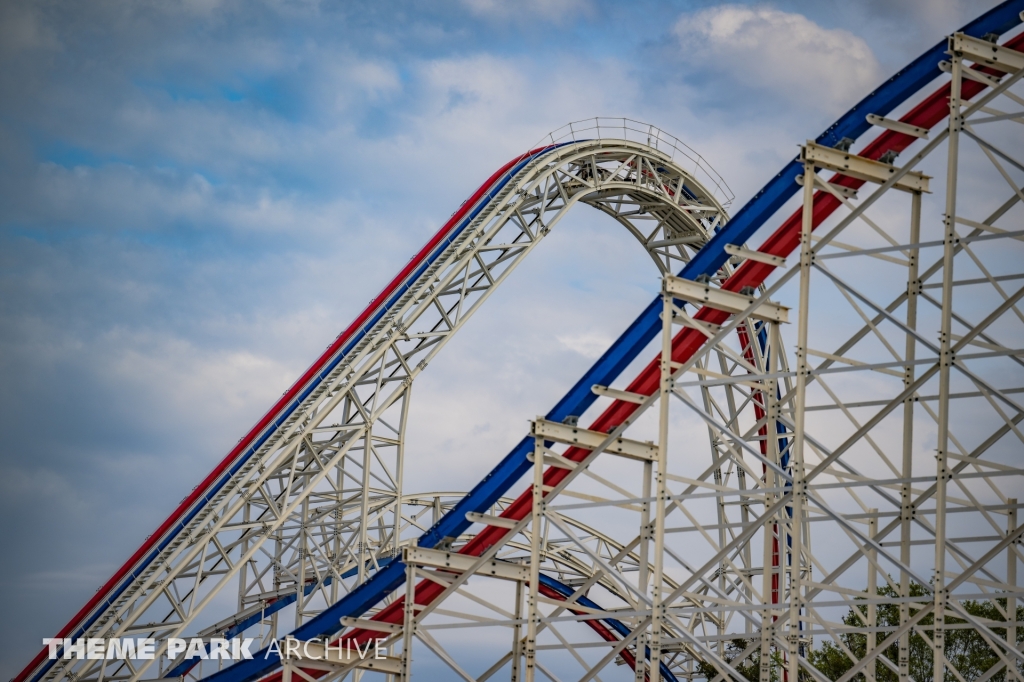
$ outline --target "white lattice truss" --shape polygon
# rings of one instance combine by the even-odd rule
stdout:
[[[674,272],[726,217],[717,199],[667,154],[648,144],[644,142],[603,138],[569,144],[526,165],[473,222],[447,246],[426,275],[414,281],[404,295],[262,448],[239,468],[231,480],[102,614],[84,637],[152,637],[162,642],[156,662],[110,661],[105,666],[97,661],[60,661],[44,679],[133,679],[160,677],[179,662],[160,658],[168,637],[216,634],[266,608],[268,603],[286,596],[296,598],[293,625],[300,624],[371,574],[381,559],[392,557],[404,523],[394,501],[401,495],[404,436],[412,381],[497,287],[576,203],[586,203],[613,217],[639,240],[661,272]],[[211,613],[223,614],[223,605],[210,606],[233,590],[237,593],[236,613],[215,623]],[[290,630],[277,613],[268,617],[266,634]]]
[[[485,680],[500,672],[514,680],[622,678],[610,665],[632,653],[636,680],[661,680],[660,660],[676,678],[748,679],[736,665],[752,660],[759,680],[831,679],[810,662],[828,641],[850,660],[840,679],[912,679],[911,638],[920,637],[931,651],[930,679],[1024,679],[1017,572],[1023,527],[1016,522],[1024,480],[1021,394],[1024,390],[1023,229],[1024,172],[1020,86],[1024,55],[973,102],[958,99],[971,52],[953,49],[949,68],[953,80],[950,123],[910,149],[906,164],[864,167],[869,184],[856,195],[819,177],[819,170],[842,170],[855,154],[805,145],[800,246],[759,290],[732,294],[716,287],[733,273],[729,264],[706,284],[665,277],[660,389],[650,396],[595,386],[601,396],[640,404],[630,420],[608,433],[536,420],[532,514],[512,526],[514,532],[464,569],[428,552],[406,551],[408,605],[417,579],[444,585],[442,597],[407,611],[403,628],[380,631],[403,655],[404,675],[414,675],[419,657],[443,661],[455,679]],[[978,674],[945,657],[944,638],[955,630],[973,630],[989,648],[995,664]],[[592,567],[566,578],[574,593],[566,599],[551,599],[540,592],[540,575],[558,575],[566,546]],[[673,340],[681,326],[706,335],[707,343],[684,362],[673,360]],[[812,233],[815,193],[831,193],[843,207]],[[596,639],[586,621],[625,622],[631,633],[610,643]],[[733,265],[749,260],[781,265],[779,256],[737,245]],[[701,323],[695,311],[704,305],[733,314],[720,326]],[[530,568],[517,577],[490,574],[495,557]],[[465,643],[508,638],[482,668],[479,649]],[[328,666],[320,680],[341,679],[357,666]],[[544,485],[547,466],[569,470],[558,485]],[[573,463],[561,454],[588,442],[586,459]],[[301,674],[308,662],[296,659],[285,665],[285,679]],[[988,603],[998,617],[980,617],[967,604]],[[600,544],[586,527],[599,528],[612,540]],[[627,456],[615,451],[624,438],[636,451]],[[878,619],[885,606],[898,611],[896,620]],[[600,609],[579,603],[587,595]],[[859,635],[865,649],[850,650]]]
[[[931,650],[933,679],[967,679],[944,653],[949,632],[970,629],[987,644],[996,663],[973,680],[1024,679],[1018,629],[1019,497],[1024,490],[1023,349],[1024,159],[1022,145],[1024,55],[1006,49],[999,79],[968,69],[976,46],[951,37],[952,114],[946,127],[923,135],[898,166],[807,143],[803,149],[802,230],[792,257],[744,245],[729,246],[732,259],[706,283],[671,276],[726,219],[722,206],[690,173],[644,142],[610,139],[572,143],[527,165],[403,298],[280,430],[99,619],[88,636],[169,636],[220,631],[285,594],[295,595],[294,625],[325,608],[400,549],[407,566],[407,581],[381,607],[405,596],[405,621],[379,628],[399,667],[387,674],[408,679],[431,656],[461,680],[601,679],[748,679],[738,665],[753,660],[759,680],[830,679],[811,662],[827,641],[851,661],[839,679],[911,679],[911,639],[920,636]],[[402,455],[410,386],[429,361],[573,204],[583,201],[611,215],[637,237],[664,276],[659,388],[649,395],[601,386],[595,414],[614,399],[637,403],[636,413],[609,433],[536,420],[531,512],[480,557],[444,559],[473,537],[458,537],[446,551],[419,550],[404,541],[451,505],[454,496],[402,497]],[[155,664],[64,660],[47,679],[156,679],[179,662],[162,659]],[[331,666],[289,659],[282,675],[326,682],[369,673],[354,662]],[[749,260],[777,268],[759,289],[734,292],[719,286]],[[845,170],[869,182],[858,193],[836,186],[818,173]],[[813,201],[828,193],[843,205],[823,225],[814,226]],[[414,584],[424,579],[443,585],[442,597],[412,608]],[[213,623],[211,604],[233,589],[235,620]],[[605,642],[587,623],[615,620],[629,633]],[[261,621],[265,641],[289,630],[280,612]],[[989,88],[968,102],[960,99],[961,83],[987,77]],[[552,599],[541,587],[545,575],[571,588],[571,594]],[[677,339],[697,333],[707,339],[682,360]],[[981,618],[967,603],[988,602],[1002,618]],[[722,323],[701,322],[702,307],[729,313]],[[550,466],[566,471],[556,486],[544,484]],[[509,501],[472,520],[492,523]],[[580,462],[561,456],[573,446],[589,452]],[[366,627],[378,608],[347,625]],[[883,607],[898,610],[896,619],[880,619]],[[636,659],[635,671],[608,666]]]

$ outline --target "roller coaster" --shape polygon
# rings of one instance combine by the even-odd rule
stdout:
[[[1024,0],[1007,1],[950,35],[872,92],[815,139],[733,215],[730,187],[696,151],[657,127],[626,119],[592,119],[562,128],[491,175],[61,631],[54,656],[44,647],[14,682],[181,680],[221,682],[420,678],[416,670],[444,670],[445,679],[658,680],[1024,680],[1024,611],[1017,576],[1024,526],[1016,520],[1024,487],[1024,352],[1023,187]],[[523,439],[471,491],[406,492],[403,474],[412,385],[439,351],[576,203],[609,215],[645,248],[662,279],[661,293]],[[83,638],[153,638],[157,655],[149,661],[71,656],[68,642]],[[254,657],[237,661],[167,652],[170,637],[255,639]],[[974,669],[950,646],[969,640],[985,651],[986,668]],[[354,656],[373,639],[387,655]]]

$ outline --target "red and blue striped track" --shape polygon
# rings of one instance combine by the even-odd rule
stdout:
[[[679,276],[690,279],[715,273],[728,257],[723,245],[744,243],[797,191],[796,176],[803,172],[801,163],[795,158],[743,207],[729,223],[685,266]],[[834,146],[845,137],[856,141],[870,129],[865,116],[870,113],[885,115],[920,92],[941,74],[937,64],[945,57],[946,43],[944,39],[865,98],[816,139],[819,144]],[[597,398],[589,388],[595,384],[609,385],[660,329],[660,299],[655,300],[570,391],[546,416],[555,421],[584,412]],[[446,537],[457,537],[469,527],[465,512],[486,510],[529,470],[533,438],[525,438],[469,494],[419,540],[419,546],[434,547]],[[334,634],[339,617],[361,615],[404,582],[405,566],[394,560],[362,585],[293,633],[298,640]],[[1024,0],[1009,0],[961,29],[963,33],[977,37],[990,33],[1003,34],[1020,24]],[[930,130],[948,117],[948,83],[931,93],[900,120]],[[783,222],[758,250],[774,255],[788,256],[799,244],[800,218],[799,210]],[[272,653],[268,662],[261,653],[252,661],[243,661],[209,677],[212,682],[243,682],[261,677],[277,666]],[[747,261],[722,286],[731,291],[762,284],[775,267],[763,263]],[[901,152],[917,139],[888,129],[863,147],[859,154],[876,159],[889,150]],[[684,329],[673,339],[673,361],[684,362],[702,348],[707,337],[692,329]],[[621,424],[638,408],[635,404],[616,401],[587,428],[606,432]],[[492,526],[486,528],[459,551],[468,555],[480,555],[506,534],[509,530]],[[655,359],[627,386],[627,391],[649,395],[657,389],[659,370]],[[841,205],[832,195],[818,192],[813,203],[814,226],[819,225]],[[502,517],[520,520],[530,511],[530,496],[527,490],[502,512]],[[416,587],[415,602],[426,605],[444,591],[436,583],[425,581]],[[376,621],[401,623],[404,601],[399,599],[373,616]],[[721,325],[729,315],[704,307],[694,318]],[[555,486],[568,472],[553,468],[545,473],[544,485]],[[962,93],[965,100],[981,91],[986,86],[965,80]],[[376,636],[376,631],[356,630],[345,633],[344,638],[359,641]],[[864,182],[837,175],[831,181],[854,189]],[[563,456],[579,462],[590,452],[571,447]],[[1006,44],[1015,50],[1024,47],[1024,34]]]
[[[76,637],[82,634],[152,560],[253,455],[442,252],[524,166],[554,147],[538,148],[500,167],[467,201],[274,406],[61,631],[58,637]],[[799,190],[795,178],[802,173],[802,164],[794,158],[749,201],[678,274],[687,280],[716,273],[729,257],[723,245],[745,243]],[[944,58],[947,44],[944,39],[876,89],[816,138],[817,143],[833,147],[845,137],[857,141],[870,129],[866,114],[886,115],[916,95],[942,74],[937,65]],[[590,386],[611,384],[650,342],[660,328],[660,298],[653,301],[545,417],[555,421],[584,412],[596,399]],[[526,458],[532,447],[532,438],[524,438],[472,491],[418,540],[419,546],[434,547],[447,537],[457,537],[469,528],[466,512],[485,511],[533,466]],[[298,640],[335,634],[340,617],[362,615],[404,582],[405,566],[398,559],[382,567],[374,576],[292,633]],[[960,29],[968,35],[1004,34],[1020,24],[1024,0],[1008,0]],[[899,120],[930,130],[948,116],[948,84],[930,94]],[[251,660],[239,662],[206,678],[218,682],[244,682],[265,676],[278,666],[277,656],[258,654]],[[766,253],[786,257],[799,244],[800,212],[789,216],[758,249]],[[721,286],[733,291],[762,284],[775,267],[748,260]],[[877,160],[884,152],[905,150],[917,138],[888,130],[866,144],[858,154]],[[673,340],[673,361],[684,362],[701,349],[707,337],[691,329],[684,329]],[[638,406],[616,401],[588,428],[606,432],[623,423]],[[486,528],[459,551],[468,555],[480,555],[509,531],[493,526]],[[629,391],[649,395],[656,391],[659,372],[654,360],[627,386]],[[814,199],[814,226],[818,225],[841,205],[831,194],[817,192]],[[12,682],[41,679],[50,666],[44,649]],[[523,493],[501,515],[513,519],[523,518],[530,510],[529,494]],[[416,586],[416,603],[429,604],[442,590],[436,583],[426,582]],[[384,622],[402,622],[402,600],[396,601],[373,617]],[[706,307],[693,316],[700,320],[720,325],[729,315]],[[555,485],[568,473],[561,468],[545,472],[545,485]],[[962,83],[965,100],[986,87],[972,80]],[[864,182],[839,175],[832,182],[857,189]],[[358,642],[377,634],[359,629],[344,635]],[[564,456],[580,461],[588,452],[572,447]],[[1014,49],[1024,49],[1024,33],[1005,44]]]
[[[63,627],[56,637],[73,638],[81,636],[124,590],[223,487],[237,471],[280,427],[356,345],[435,261],[443,251],[472,221],[527,163],[561,145],[550,145],[535,149],[509,162],[492,174],[394,278],[356,319],[351,323],[226,456],[180,504],[143,544],[96,593],[94,597]],[[44,648],[12,682],[23,682],[47,656]],[[47,665],[30,679],[37,682],[51,665]]]

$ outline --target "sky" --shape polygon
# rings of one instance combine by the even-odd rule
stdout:
[[[729,182],[740,206],[831,121],[906,63],[995,2],[948,0],[787,1],[762,4],[583,0],[437,0],[433,3],[203,0],[65,2],[0,0],[0,430],[0,589],[5,606],[0,622],[0,680],[15,675],[48,636],[53,635],[491,172],[557,127],[592,116],[623,116],[658,125],[698,150]],[[609,219],[583,208],[570,214],[416,382],[409,435],[408,491],[466,490],[523,436],[527,420],[549,408],[655,294],[659,281],[647,256]]]

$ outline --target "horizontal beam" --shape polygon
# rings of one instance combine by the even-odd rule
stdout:
[[[975,69],[961,69],[961,74],[963,78],[980,83],[987,87],[998,87],[999,83],[999,79],[985,74]],[[952,63],[947,60],[941,60],[938,65],[941,72],[952,74]]]
[[[542,466],[549,466],[572,471],[578,467],[578,463],[559,455],[545,454],[542,459]],[[536,459],[533,452],[530,452],[527,457],[528,461],[535,463]]]
[[[659,248],[680,245],[686,245],[700,243],[706,240],[706,236],[698,234],[650,242],[645,245],[649,249]]]
[[[388,623],[380,621],[350,617],[342,617],[340,620],[342,627],[389,633],[395,633],[402,632],[403,628],[401,624]]]
[[[668,276],[663,279],[663,289],[665,294],[699,305],[703,305],[734,314],[742,313],[756,303],[755,297],[713,287],[708,284],[681,278]],[[772,322],[788,323],[788,308],[764,299],[749,315],[751,317]]]
[[[928,139],[928,129],[900,121],[873,114],[867,114],[866,119],[870,124],[915,137],[924,139]]]
[[[649,397],[642,394],[621,390],[594,384],[591,389],[594,394],[605,397],[611,398],[617,400],[638,404],[641,404]]]
[[[572,445],[593,451],[608,439],[608,434],[579,427],[546,420],[538,417],[532,424],[532,435],[543,439]],[[619,437],[612,440],[605,449],[604,452],[642,461],[653,461],[657,458],[658,446],[649,442],[643,442]]]
[[[832,170],[850,177],[881,184],[886,182],[900,169],[892,165],[833,148],[827,147],[808,141],[802,148],[801,160],[823,169]],[[894,184],[894,188],[912,192],[930,192],[929,187],[930,177],[918,171],[909,171]]]
[[[732,244],[726,244],[724,247],[725,251],[731,255],[738,258],[760,262],[782,268],[786,268],[786,259],[782,257]]]
[[[475,512],[466,512],[465,517],[470,523],[481,523],[485,525],[511,529],[519,523],[513,519],[483,514]]]
[[[851,200],[858,200],[858,190],[832,182],[827,182],[819,178],[819,184],[827,186],[827,188],[837,193],[846,199]],[[804,182],[802,173],[795,178],[796,184],[802,187]]]
[[[501,579],[525,582],[529,581],[530,571],[528,566],[491,559],[480,565],[477,557],[455,553],[412,546],[408,546],[403,549],[403,562],[407,565],[414,565],[441,569],[461,573],[466,571],[473,570],[473,575],[480,575],[489,576]]]
[[[1007,72],[1013,72],[1024,68],[1024,53],[961,33],[955,33],[949,40],[950,50],[963,56],[979,64],[983,64]]]

